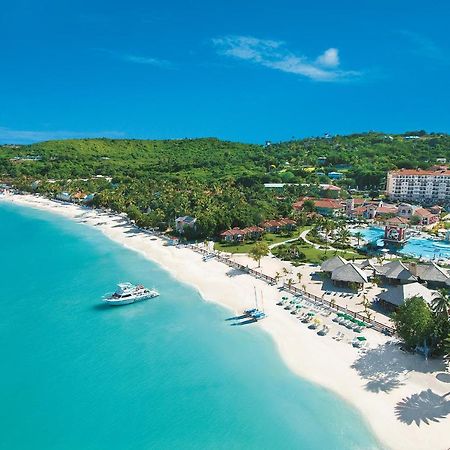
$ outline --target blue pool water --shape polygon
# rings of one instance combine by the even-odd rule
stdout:
[[[429,259],[450,258],[450,244],[443,241],[423,239],[424,238],[412,238],[407,241],[407,243],[397,252],[406,255],[411,255],[417,257],[424,257]],[[361,232],[365,239],[371,242],[375,241],[384,237],[384,229],[376,227],[370,227],[361,229],[355,230]]]
[[[0,381],[0,448],[7,450],[82,450],[219,449],[291,449],[322,450],[374,449],[381,448],[357,412],[331,393],[293,375],[282,362],[270,338],[255,326],[231,327],[224,319],[230,315],[228,311],[216,305],[204,302],[196,291],[178,282],[156,265],[106,239],[99,231],[77,223],[29,209],[0,204],[1,260],[0,282],[1,286],[0,339],[2,343]],[[157,300],[116,308],[102,305],[98,299],[118,282],[126,280],[144,283],[159,288],[161,295]]]

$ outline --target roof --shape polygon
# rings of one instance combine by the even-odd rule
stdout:
[[[325,272],[331,272],[335,269],[339,267],[348,263],[349,262],[342,257],[338,255],[325,261],[321,264],[321,270]]]
[[[417,208],[414,213],[414,215],[416,215],[420,217],[432,217],[437,215],[435,214],[434,214],[430,211],[428,209],[422,208]]]
[[[196,218],[189,216],[182,216],[175,219],[176,222],[193,223],[196,221]]]
[[[409,219],[408,219],[404,217],[393,217],[395,218],[388,219],[387,223],[388,222],[390,224],[409,224]]]
[[[286,225],[295,225],[296,221],[292,219],[284,218],[280,219],[277,219],[266,221],[261,224],[261,226],[266,227],[282,227]]]
[[[393,206],[381,206],[376,209],[376,213],[379,214],[393,214],[397,213],[398,209],[397,207]]]
[[[394,305],[399,306],[403,304],[405,300],[417,296],[422,297],[428,303],[430,303],[434,297],[435,292],[427,288],[418,282],[413,283],[390,287],[385,291],[378,295],[378,298]]]
[[[333,199],[318,199],[313,201],[316,208],[331,209],[341,209],[343,208],[343,204],[339,200]]]
[[[415,277],[405,265],[400,261],[394,261],[383,266],[380,271],[385,277],[391,279],[395,279],[403,281],[417,281],[417,277]]]
[[[367,275],[358,267],[354,263],[349,263],[336,268],[332,272],[331,279],[335,281],[351,282],[356,283],[367,283],[368,279]]]
[[[341,191],[341,188],[337,186],[329,184],[321,184],[319,185],[320,189],[324,190],[337,191]]]
[[[389,172],[390,175],[399,176],[403,175],[412,176],[418,176],[439,175],[450,176],[450,169],[446,168],[446,169],[431,170],[431,169],[427,170],[417,169],[402,169],[394,171]]]
[[[220,236],[233,236],[242,235],[244,231],[237,227],[235,227],[235,228],[227,230],[221,233]]]
[[[82,199],[86,197],[86,194],[80,191],[72,195],[72,198],[78,199]]]
[[[366,269],[367,268],[375,270],[378,270],[369,259],[366,259],[361,262],[355,263],[355,265],[362,269]]]
[[[436,282],[440,282],[444,283],[450,280],[450,276],[448,272],[434,263],[428,264],[417,264],[414,269],[413,264],[409,264],[409,268],[411,272],[415,272],[417,277],[424,281]]]
[[[253,233],[260,233],[264,232],[264,229],[258,226],[249,226],[251,227],[247,227],[241,230],[242,232],[242,234]]]

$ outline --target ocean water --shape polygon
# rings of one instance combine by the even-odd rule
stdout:
[[[228,449],[270,449],[341,450],[381,448],[357,412],[333,394],[292,374],[281,360],[270,338],[256,326],[232,327],[225,320],[230,314],[227,310],[204,301],[194,289],[178,282],[158,266],[110,241],[95,229],[38,211],[0,203],[1,306],[0,323],[0,448],[6,450],[73,450]],[[141,282],[159,289],[161,296],[156,300],[115,308],[102,305],[99,298],[121,281]]]

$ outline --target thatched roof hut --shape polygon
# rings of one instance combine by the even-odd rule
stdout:
[[[349,263],[334,269],[332,273],[331,278],[334,282],[347,284],[354,283],[360,285],[368,282],[367,274],[353,263]]]
[[[336,256],[334,257],[329,259],[325,261],[321,264],[321,270],[324,272],[330,272],[330,273],[337,268],[347,264],[349,262],[340,256]]]

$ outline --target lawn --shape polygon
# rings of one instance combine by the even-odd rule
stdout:
[[[291,262],[300,264],[305,263],[319,264],[325,260],[331,258],[337,254],[341,256],[350,261],[354,259],[364,259],[365,257],[355,252],[341,251],[329,250],[326,251],[321,249],[318,249],[304,242],[297,244],[298,249],[305,254],[305,260],[294,260]],[[276,250],[274,252],[276,255]]]
[[[216,242],[214,248],[219,251],[230,253],[248,253],[255,243],[255,241],[246,241],[240,244],[230,243]],[[267,233],[263,236],[262,240],[266,242],[269,246],[278,243],[283,242],[287,240],[297,238],[301,232],[310,227],[306,226],[304,227],[298,227],[297,230],[291,232],[276,234],[271,233]]]

